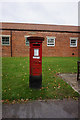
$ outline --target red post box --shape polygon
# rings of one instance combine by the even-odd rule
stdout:
[[[29,87],[32,88],[41,88],[42,84],[42,41],[45,39],[42,37],[28,37],[28,39],[30,42],[30,72],[29,83]]]

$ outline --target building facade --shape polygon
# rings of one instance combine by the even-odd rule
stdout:
[[[79,52],[79,48],[80,44],[79,39],[80,31],[78,26],[72,26],[54,25],[38,24],[34,24],[16,23],[2,23],[0,29],[1,33],[0,38],[1,36],[1,40],[2,54],[3,57],[20,57],[20,56],[24,57],[29,55],[29,40],[28,42],[27,37],[32,36],[39,36],[44,37],[44,40],[42,46],[42,56],[53,57],[70,57],[74,56],[78,57],[80,53]]]

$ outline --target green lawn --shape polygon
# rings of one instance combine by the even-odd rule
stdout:
[[[16,101],[23,100],[28,101],[26,100],[44,99],[58,99],[69,98],[73,98],[77,99],[79,96],[79,94],[72,89],[67,83],[57,76],[57,73],[76,73],[77,71],[77,62],[78,58],[76,57],[43,57],[42,62],[42,89],[38,90],[32,89],[29,88],[29,58],[27,57],[8,57],[4,58],[3,56],[2,61],[2,99],[6,101],[6,102],[16,100]]]

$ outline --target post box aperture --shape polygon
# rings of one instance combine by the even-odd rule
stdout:
[[[28,37],[28,39],[30,43],[30,73],[29,82],[29,86],[32,88],[41,88],[42,84],[42,41],[45,39],[42,37]]]

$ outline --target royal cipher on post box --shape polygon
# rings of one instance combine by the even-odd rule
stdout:
[[[30,70],[29,83],[29,87],[32,88],[41,88],[42,84],[42,41],[45,39],[42,37],[28,37],[28,39],[30,43]]]

